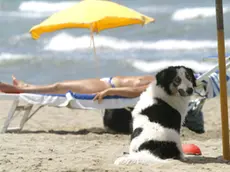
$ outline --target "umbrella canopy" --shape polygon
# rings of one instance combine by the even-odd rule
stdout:
[[[38,25],[31,28],[30,32],[33,39],[39,39],[40,35],[46,32],[51,32],[67,28],[87,28],[91,30],[91,32],[95,32],[97,33],[103,30],[113,28],[125,26],[130,25],[139,24],[143,25],[154,21],[154,19],[137,12],[136,11],[126,7],[110,1],[100,0],[84,0],[75,5],[71,7],[56,13]]]

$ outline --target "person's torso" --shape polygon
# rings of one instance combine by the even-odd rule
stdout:
[[[154,77],[149,75],[150,76],[124,76],[126,77],[122,76],[119,76],[113,77],[112,81],[116,87],[135,87],[144,86],[149,84],[153,81]]]

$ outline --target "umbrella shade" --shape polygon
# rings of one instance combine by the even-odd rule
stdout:
[[[30,31],[32,38],[37,39],[41,36],[40,35],[46,32],[51,32],[67,28],[87,28],[94,32],[99,32],[106,29],[114,28],[119,27],[136,24],[140,24],[143,25],[154,21],[154,19],[137,12],[136,11],[126,7],[110,1],[98,0],[84,0],[75,5],[71,7],[56,13],[38,25],[34,26]]]

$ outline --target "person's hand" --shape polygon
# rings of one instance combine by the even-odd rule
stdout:
[[[101,103],[104,97],[110,95],[110,89],[106,89],[106,90],[96,93],[96,94],[93,100],[96,101],[97,99],[98,103]]]

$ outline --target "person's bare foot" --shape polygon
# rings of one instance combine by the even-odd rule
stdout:
[[[30,85],[26,83],[22,82],[24,81],[17,80],[15,76],[12,75],[12,79],[14,87],[15,86],[17,86],[22,88],[23,87],[29,87]]]

